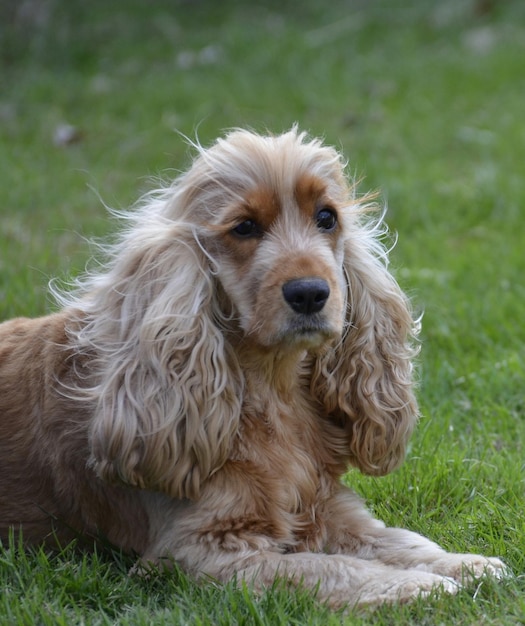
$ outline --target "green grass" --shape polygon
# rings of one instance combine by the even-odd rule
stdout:
[[[247,590],[194,584],[181,573],[143,579],[128,577],[129,558],[118,555],[86,555],[67,548],[62,554],[27,553],[12,544],[0,552],[0,623],[13,624],[453,624],[525,624],[524,556],[525,332],[525,188],[522,177],[525,160],[525,8],[521,0],[480,3],[460,0],[426,1],[269,1],[259,6],[232,0],[191,2],[131,0],[77,2],[4,0],[0,14],[0,317],[43,314],[53,307],[46,290],[49,277],[81,272],[90,252],[83,238],[108,234],[113,227],[97,194],[110,206],[125,207],[150,186],[147,178],[184,169],[190,156],[176,130],[209,143],[224,128],[240,125],[279,131],[298,121],[300,126],[342,148],[349,159],[349,172],[363,178],[362,190],[380,188],[389,206],[387,221],[400,238],[391,258],[399,280],[424,315],[419,393],[423,416],[404,467],[391,476],[374,480],[352,472],[347,478],[385,522],[418,530],[451,550],[502,555],[516,576],[500,585],[487,581],[452,598],[438,596],[406,605],[344,615],[328,612],[306,593],[293,594],[277,586],[258,599]],[[68,146],[53,145],[54,130],[64,122],[79,128],[80,141]]]

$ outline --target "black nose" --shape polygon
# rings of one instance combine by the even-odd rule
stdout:
[[[285,283],[282,288],[283,294],[286,301],[295,312],[303,314],[312,314],[321,311],[327,301],[330,294],[330,289],[328,284],[324,279],[318,278],[302,278],[291,280]]]

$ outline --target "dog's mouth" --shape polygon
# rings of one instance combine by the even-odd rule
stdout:
[[[288,324],[282,333],[282,340],[288,343],[293,343],[297,342],[301,343],[305,341],[310,344],[319,346],[335,338],[337,333],[333,327],[329,324],[324,316],[320,314],[314,315],[296,315]]]
[[[320,315],[311,316],[307,315],[296,316],[289,324],[289,333],[301,335],[321,332],[327,330],[327,325]]]
[[[297,315],[290,318],[278,329],[273,328],[271,332],[261,332],[262,329],[256,329],[254,333],[250,333],[246,336],[267,349],[317,350],[337,339],[340,334],[340,330],[336,328],[322,315]]]

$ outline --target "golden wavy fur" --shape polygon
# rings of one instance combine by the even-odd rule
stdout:
[[[170,186],[149,194],[125,219],[127,225],[98,271],[83,278],[74,294],[62,298],[62,311],[36,320],[16,319],[0,325],[0,536],[5,539],[12,528],[21,530],[27,543],[65,542],[79,535],[92,539],[102,538],[121,548],[139,553],[142,563],[179,563],[191,576],[244,580],[261,590],[279,575],[312,588],[333,606],[409,599],[439,587],[455,593],[465,576],[502,575],[504,567],[499,559],[447,553],[427,539],[406,530],[387,528],[368,513],[359,498],[339,481],[351,465],[372,476],[388,473],[401,463],[418,414],[412,382],[414,325],[408,302],[386,267],[386,253],[379,242],[380,228],[370,217],[371,198],[358,199],[345,177],[341,154],[294,129],[277,137],[235,130],[206,150],[199,145],[193,166]]]

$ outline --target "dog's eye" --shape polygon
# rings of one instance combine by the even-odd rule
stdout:
[[[337,224],[337,214],[333,209],[329,208],[324,208],[317,212],[316,219],[316,223],[319,229],[329,232],[333,231]]]
[[[240,223],[231,230],[237,236],[243,238],[255,237],[260,235],[260,229],[257,223],[254,220],[248,219]]]

